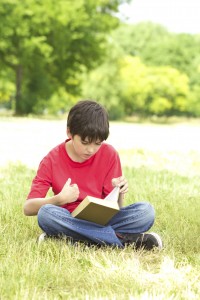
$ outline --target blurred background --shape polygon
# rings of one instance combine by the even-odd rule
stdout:
[[[44,116],[53,115],[59,117],[66,114],[70,107],[82,98],[94,98],[106,107],[112,120],[122,120],[133,121],[138,118],[168,118],[174,116],[196,118],[200,116],[200,23],[198,19],[200,4],[198,0],[187,1],[173,0],[137,0],[133,1],[115,0],[40,0],[0,0],[0,6],[0,111],[1,115],[19,115],[24,116],[37,115]]]
[[[155,169],[166,169],[183,174],[199,174],[200,166],[200,132],[199,128],[200,106],[200,24],[199,20],[200,2],[196,0],[135,0],[131,1],[119,0],[22,0],[0,0],[0,7],[0,166],[10,161],[19,161],[35,168],[44,155],[53,147],[66,138],[66,115],[71,106],[81,99],[90,98],[97,100],[107,108],[111,121],[111,133],[108,140],[120,153],[123,165],[138,167],[146,165]]]

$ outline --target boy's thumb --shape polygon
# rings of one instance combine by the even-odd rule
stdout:
[[[67,186],[68,185],[72,184],[71,183],[71,178],[67,178],[69,179],[66,181]]]

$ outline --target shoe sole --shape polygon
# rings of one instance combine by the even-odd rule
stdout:
[[[46,233],[43,233],[38,237],[37,242],[38,244],[42,243],[45,239],[46,237]]]
[[[147,233],[153,236],[154,236],[158,243],[158,246],[155,248],[158,248],[160,251],[163,247],[163,244],[161,239],[159,235],[157,233],[153,232],[151,232]]]

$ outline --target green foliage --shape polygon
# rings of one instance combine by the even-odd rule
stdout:
[[[118,20],[113,13],[117,11],[120,0],[109,1],[107,0],[90,1],[82,0],[75,1],[49,0],[43,1],[25,0],[20,2],[16,0],[2,0],[0,3],[0,12],[1,26],[5,29],[1,31],[0,42],[1,67],[11,69],[16,78],[16,113],[27,113],[37,110],[40,101],[47,104],[50,96],[62,87],[65,89],[68,94],[77,94],[80,82],[78,76],[84,68],[89,69],[93,68],[102,59],[106,46],[106,33],[118,25]]]
[[[145,22],[134,25],[130,24],[123,24],[113,31],[112,38],[114,43],[118,43],[118,47],[122,49],[124,55],[138,56],[144,59],[145,63],[151,63],[152,57],[162,57],[163,61],[166,58],[160,55],[160,47],[163,42],[167,44],[169,39],[171,35],[163,26],[149,22]]]
[[[174,34],[170,33],[161,25],[149,23],[141,23],[137,25],[123,24],[113,31],[109,39],[110,49],[104,64],[88,75],[83,84],[83,95],[91,94],[105,105],[109,111],[112,118],[118,118],[127,115],[138,114],[144,116],[152,115],[163,116],[175,115],[200,116],[200,101],[199,96],[200,74],[200,56],[199,52],[200,42],[200,36],[195,36],[187,34]]]
[[[62,111],[67,111],[80,97],[97,99],[108,109],[111,119],[119,119],[131,114],[148,115],[173,115],[200,116],[200,100],[199,96],[200,76],[200,35],[180,34],[170,33],[161,25],[148,22],[135,25],[127,24],[122,24],[115,14],[119,4],[127,1],[119,0],[105,0],[91,1],[81,0],[76,1],[68,0],[48,0],[44,1],[25,0],[20,2],[16,0],[1,0],[0,5],[0,18],[3,29],[0,33],[0,67],[2,71],[0,77],[0,102],[8,107],[14,107],[17,114],[40,113],[58,113]],[[15,97],[15,106],[11,101]]]
[[[65,113],[67,111],[76,103],[78,99],[74,96],[71,94],[67,93],[67,91],[63,88],[65,87],[60,87],[56,92],[51,95],[48,101],[48,105],[45,100],[44,102],[41,101],[35,105],[33,109],[34,113],[39,114],[43,114],[43,113],[52,115],[61,114]]]
[[[98,68],[88,74],[85,75],[82,86],[82,94],[84,99],[88,97],[93,99],[97,99],[101,104],[105,106],[109,113],[110,119],[118,119],[124,116],[124,110],[123,103],[121,102],[119,89],[120,85],[120,81],[118,69],[119,68],[117,61],[114,63],[110,62],[102,65]]]
[[[196,116],[194,117],[199,117],[200,115],[200,85],[195,85],[193,88],[190,99],[190,101],[188,101],[188,111],[189,115]]]
[[[143,62],[148,65],[159,66],[170,66],[179,70],[180,72],[185,73],[190,77],[193,76],[193,73],[196,69],[197,63],[200,59],[199,49],[200,45],[200,36],[196,35],[186,34],[175,34],[168,32],[165,28],[160,25],[149,22],[146,22],[135,25],[129,25],[125,24],[121,26],[114,31],[112,36],[115,41],[118,41],[119,46],[121,47],[125,55],[137,56],[140,57]]]
[[[148,115],[151,114],[160,115],[183,114],[188,110],[189,82],[187,75],[181,73],[177,70],[171,67],[157,67],[147,66],[137,57],[129,56],[125,56],[113,65],[110,61],[94,71],[87,77],[83,88],[83,92],[85,95],[90,93],[107,107],[111,118],[118,118],[123,116],[124,114],[129,115],[136,113]]]
[[[10,72],[1,71],[0,89],[0,105],[3,104],[3,105],[11,108],[11,104],[12,100],[14,97],[15,90],[15,86],[13,82],[12,81],[8,79],[8,75],[11,75]]]

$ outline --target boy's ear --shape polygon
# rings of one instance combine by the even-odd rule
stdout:
[[[68,138],[70,138],[71,140],[72,136],[73,135],[71,135],[69,127],[68,126],[66,131]]]

